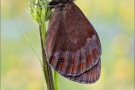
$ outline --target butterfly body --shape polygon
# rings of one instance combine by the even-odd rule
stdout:
[[[58,7],[56,6],[54,11],[51,16],[47,33],[46,42],[47,60],[56,71],[57,71],[63,76],[71,80],[82,83],[92,83],[98,80],[98,79],[100,75],[101,63],[100,59],[101,55],[101,46],[99,38],[94,28],[88,20],[84,15],[80,9],[73,3],[73,0],[54,0],[49,4],[56,5],[60,4],[62,6]]]

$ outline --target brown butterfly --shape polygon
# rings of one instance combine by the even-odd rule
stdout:
[[[76,82],[83,83],[93,83],[97,81],[99,79],[101,67],[101,59],[100,61],[101,53],[101,46],[99,38],[97,34],[97,33],[92,25],[84,15],[77,5],[72,1],[74,0],[52,0],[50,3],[50,7],[51,5],[54,9],[54,10],[51,16],[48,29],[47,34],[46,42],[47,60],[52,67],[63,76],[67,78]]]

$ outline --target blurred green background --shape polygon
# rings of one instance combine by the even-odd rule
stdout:
[[[97,31],[101,41],[102,47],[102,68],[100,80],[93,84],[80,84],[69,80],[59,76],[60,80],[59,86],[61,90],[134,90],[134,33],[134,0],[101,0],[103,1],[95,0],[76,0],[75,2],[80,8],[84,13],[93,25]],[[35,22],[32,21],[28,13],[28,0],[1,0],[1,82],[1,90],[44,90],[43,77],[42,69],[38,58],[33,51],[24,37],[21,31],[23,31],[27,36],[31,43],[35,48],[40,57],[41,57],[40,41],[39,37],[38,26]]]

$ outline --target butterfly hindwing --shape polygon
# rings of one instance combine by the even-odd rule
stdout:
[[[92,68],[87,71],[86,72],[81,74],[78,76],[70,76],[60,74],[63,76],[67,78],[76,82],[88,84],[96,82],[99,78],[100,74],[101,66],[101,60],[99,59],[98,63]]]
[[[89,71],[96,73],[97,70],[93,69],[94,68],[99,67],[97,68],[101,67],[96,65],[100,65],[101,45],[97,34],[93,27],[81,11],[74,3],[71,4],[66,4],[64,8],[63,6],[63,10],[56,9],[53,13],[50,19],[49,25],[47,33],[46,45],[47,49],[47,59],[51,66],[62,75],[72,80],[77,80],[73,78],[82,75],[84,76],[83,72],[88,72],[86,75],[88,75],[89,72]],[[82,82],[78,79],[78,82]]]

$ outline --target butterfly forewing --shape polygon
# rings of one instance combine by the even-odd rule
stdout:
[[[74,81],[76,80],[79,82],[85,82],[82,80],[86,80],[88,78],[94,77],[93,74],[89,74],[92,72],[93,73],[94,71],[94,75],[96,75],[94,79],[88,79],[87,83],[90,80],[95,80],[95,81],[99,78],[97,78],[100,74],[97,69],[97,67],[99,68],[100,62],[101,48],[100,42],[97,34],[93,27],[81,11],[74,3],[69,3],[71,4],[65,4],[65,6],[62,10],[56,9],[55,10],[52,15],[50,19],[49,25],[47,33],[47,37],[46,42],[47,46],[47,58],[48,62],[52,65],[52,67],[62,75]],[[80,78],[79,80],[79,76],[81,76]],[[88,76],[90,76],[89,77],[85,77]],[[86,74],[83,73],[85,72]],[[81,79],[84,78],[86,79]]]

